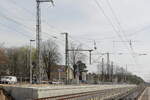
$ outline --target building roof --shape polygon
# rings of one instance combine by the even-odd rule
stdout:
[[[66,66],[64,65],[52,65],[51,70],[54,71],[58,71],[65,72],[66,70]],[[70,67],[68,67],[69,69],[73,71],[74,70]]]

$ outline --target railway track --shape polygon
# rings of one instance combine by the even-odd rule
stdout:
[[[55,96],[43,98],[35,99],[33,100],[109,100],[111,98],[118,96],[122,94],[128,93],[128,92],[133,90],[135,88],[131,87],[129,88],[123,87],[125,88],[119,88],[109,89],[101,90],[86,92],[71,94],[63,95],[59,96]]]
[[[138,100],[149,100],[150,98],[150,87],[146,87],[141,94],[140,96],[139,94]]]
[[[110,99],[108,100],[113,100],[111,99],[116,100],[138,100],[139,96],[142,94],[146,87],[144,86],[137,86],[136,88],[132,89],[132,90],[127,92],[123,94],[121,94],[117,96]]]

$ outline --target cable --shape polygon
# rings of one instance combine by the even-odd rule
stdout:
[[[32,16],[35,16],[31,11],[22,6],[18,5],[16,1],[12,0],[8,0],[11,2],[15,5],[21,8],[23,9],[21,10],[23,10]],[[52,25],[48,25],[50,24],[48,23],[44,20],[42,19],[43,22],[50,28],[54,29],[59,32],[62,33],[60,32],[64,32],[62,30],[55,28],[56,27]]]
[[[148,30],[150,29],[150,25],[148,25],[144,27],[128,35],[132,36],[131,35],[133,36],[138,34],[143,31]]]
[[[86,45],[90,50],[90,47],[86,44],[81,42],[81,41],[74,39],[70,36],[68,37],[70,38],[74,41],[77,41],[78,43]]]
[[[32,35],[34,30],[30,27],[26,26],[26,25],[19,22],[9,17],[8,17],[5,15],[1,13],[0,12],[0,16],[8,20],[13,22],[14,23],[22,26],[29,31],[30,31],[30,32]],[[53,38],[57,38],[57,37],[45,32],[41,32],[48,35],[52,37]]]
[[[18,24],[22,25],[32,32],[32,34],[34,30],[32,28],[18,22],[13,20],[12,18],[10,19],[9,17],[9,19]],[[24,10],[31,15],[34,16],[34,15],[31,11],[27,9],[22,6],[18,6],[20,7],[21,7],[23,11]],[[11,2],[15,5],[17,6],[19,5],[17,5],[16,1],[12,0],[8,0]],[[50,35],[52,38],[56,38],[56,36],[54,36],[48,33],[44,32],[42,32],[42,33]],[[6,17],[5,15],[4,17]],[[5,10],[6,10],[6,9],[5,8]],[[7,16],[7,18],[8,18],[8,17]]]
[[[117,16],[110,3],[108,0],[106,0],[107,3],[116,21],[118,25],[118,27],[123,34],[124,38],[125,36],[126,41],[130,41],[126,38],[128,37],[124,34],[126,34],[121,25],[121,23],[117,17]],[[136,63],[137,63],[137,62],[134,55],[133,55],[135,52],[132,46],[130,44],[130,46],[129,49],[130,47],[129,51],[131,55],[134,59]],[[125,44],[125,43],[124,42],[124,44]],[[131,50],[131,51],[130,52],[130,50]]]
[[[123,35],[127,41],[130,41],[126,38],[128,37],[124,34],[126,34],[124,30],[121,25],[121,23],[117,17],[117,16],[110,3],[108,0],[106,0],[107,3],[116,21],[118,25],[118,27],[123,34]],[[133,48],[131,48],[131,45],[130,47],[134,53]]]
[[[5,27],[14,31],[20,34],[22,32],[17,31],[19,30],[14,29],[11,27],[7,25],[0,22],[0,25],[3,27]],[[24,37],[31,38],[32,37],[33,39],[33,37],[23,33],[20,35],[26,36]]]
[[[99,8],[102,12],[103,14],[106,18],[112,27],[115,32],[121,40],[124,40],[122,36],[121,34],[120,36],[120,34],[116,29],[114,25],[107,15],[106,14],[104,10],[97,0],[95,0],[95,2]],[[134,59],[135,63],[136,63],[135,59]],[[131,55],[133,58],[134,58],[133,56]],[[125,42],[124,44],[126,45]],[[119,31],[120,31],[120,30],[119,29]]]
[[[1,25],[7,27],[9,29],[11,29],[18,33],[21,33],[19,31],[15,29],[15,30],[11,28],[13,27],[10,27],[4,24],[0,23]],[[19,23],[12,19],[9,19],[8,17],[4,17],[12,21],[17,24],[21,25],[23,24]],[[56,38],[56,39],[58,38],[47,33],[45,33],[45,34],[51,38]],[[23,36],[31,38],[31,37],[34,38],[31,36],[27,35],[23,33],[22,34]],[[25,28],[31,31],[32,31],[32,29],[24,25],[23,25]],[[33,32],[28,32],[31,33]],[[52,37],[50,37],[50,36],[51,36]]]
[[[15,5],[20,7],[28,13],[33,16],[35,16],[31,11],[22,6],[17,5],[17,4],[18,3],[13,0],[8,0],[11,2]],[[54,29],[60,32],[61,33],[64,31],[60,30],[59,30],[54,27],[55,26],[50,25],[45,21],[43,22],[49,26],[49,27]],[[54,37],[53,35],[52,37]],[[44,33],[45,33],[45,32],[44,31]],[[46,34],[47,34],[47,33],[46,32]],[[72,39],[73,39],[73,38],[72,37]],[[81,42],[80,41],[80,43],[81,43]]]
[[[121,25],[121,23],[118,18],[110,3],[108,0],[106,0],[107,3],[109,8],[111,11],[118,25],[118,27],[122,32],[124,36],[126,39],[127,40],[128,40],[123,29]],[[101,1],[102,0],[100,0],[100,1]]]
[[[106,14],[104,10],[97,0],[94,0],[98,7],[100,9],[107,20],[112,27],[115,32],[117,33],[118,37],[122,38],[120,39],[123,40],[122,36],[119,34],[112,22]]]
[[[19,6],[15,0],[7,0],[10,2],[17,6],[18,6],[23,9],[27,12],[31,14],[32,15],[34,15],[31,11],[22,6]]]
[[[11,21],[14,23],[20,26],[20,25],[23,26],[25,29],[27,29],[29,33],[31,33],[32,34],[34,30],[31,27],[26,26],[26,25],[19,22],[1,13],[0,13],[0,16],[8,20]],[[60,41],[59,43],[61,43],[62,44],[62,41],[65,41],[61,39],[56,37],[57,37],[45,32],[41,32],[44,33],[45,35],[50,36],[50,38],[54,38]],[[23,33],[22,35],[26,36],[26,37],[31,37]],[[18,30],[15,30],[15,31],[17,31],[17,33],[20,33]],[[6,26],[7,27],[11,29],[13,29],[7,26]],[[2,23],[1,23],[3,25]],[[4,26],[5,26],[5,25]],[[14,29],[13,30],[14,30]],[[30,31],[30,32],[29,31]],[[63,45],[64,45],[64,44]]]
[[[18,3],[13,0],[8,0],[11,2],[15,5],[20,7],[25,11],[30,14],[30,15],[35,16],[31,11],[22,6],[17,5],[17,4]],[[55,27],[50,25],[45,21],[43,22],[46,24],[51,28],[56,29]],[[62,32],[62,31],[57,29],[57,31]],[[55,36],[51,36],[55,38],[57,37]],[[48,34],[48,33],[43,32],[43,33]],[[71,39],[73,39],[72,37]],[[77,42],[79,42],[78,40]],[[81,43],[81,42],[80,41],[80,43]],[[83,44],[83,43],[82,42],[82,44]]]
[[[32,31],[32,28],[29,27],[24,24],[21,23],[9,17],[8,17],[5,15],[1,13],[0,12],[0,16],[8,20],[13,22],[14,23],[18,25],[20,25],[27,29],[28,31]]]
[[[10,30],[12,30],[20,34],[21,33],[21,35],[27,38],[35,38],[26,34],[22,33],[15,29],[14,29],[11,27],[7,25],[0,22],[0,24],[1,26],[9,29]],[[61,42],[63,41],[58,42],[61,43],[63,46],[64,44],[62,44],[63,43]],[[58,38],[58,40],[59,40],[59,39]]]

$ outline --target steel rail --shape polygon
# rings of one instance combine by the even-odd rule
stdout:
[[[129,100],[127,99],[137,100],[141,94],[145,89],[145,87],[143,87],[139,86],[139,87],[134,88],[130,91],[125,92],[127,93],[121,94],[113,98],[107,99],[108,100],[113,100],[111,99],[116,100]],[[129,98],[128,99],[128,97],[129,97]]]
[[[141,86],[142,89],[139,91],[139,93],[136,98],[137,100],[145,90],[146,88],[146,86],[142,88]]]

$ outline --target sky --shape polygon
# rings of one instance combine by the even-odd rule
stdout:
[[[55,6],[52,6],[51,3],[41,3],[42,33],[42,41],[50,39],[56,41],[58,44],[62,53],[62,59],[64,59],[65,46],[64,35],[60,34],[63,32],[69,32],[69,43],[73,42],[77,44],[82,44],[83,49],[93,49],[95,40],[97,49],[92,52],[92,65],[88,65],[88,52],[84,52],[87,56],[87,63],[89,72],[96,71],[97,67],[97,62],[101,61],[101,57],[100,53],[110,52],[110,60],[114,62],[115,65],[119,65],[125,68],[126,64],[128,66],[128,70],[133,73],[142,77],[145,81],[150,81],[150,65],[149,61],[150,57],[149,51],[150,51],[150,38],[150,15],[149,11],[150,7],[150,0],[54,0]],[[29,39],[35,39],[36,33],[36,0],[2,0],[0,4],[0,43],[4,43],[6,47],[16,47],[20,46],[29,45]],[[132,39],[132,47],[130,47],[129,42],[124,42]],[[144,53],[148,55],[138,56]],[[106,56],[103,56],[105,60],[106,63]],[[118,55],[118,53],[123,53],[122,55]],[[64,60],[61,62],[64,63]]]

